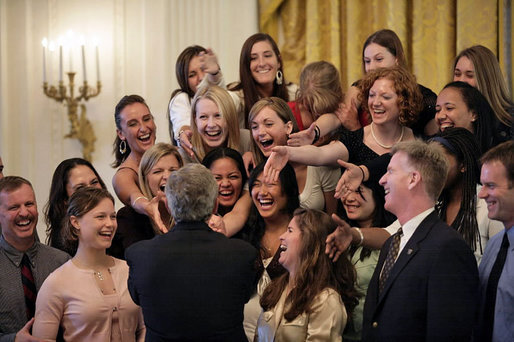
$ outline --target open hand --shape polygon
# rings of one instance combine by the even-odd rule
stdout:
[[[264,168],[263,173],[265,182],[269,183],[278,181],[280,172],[284,168],[287,163],[289,159],[289,154],[287,146],[277,146],[272,148],[272,152],[267,161]]]
[[[344,161],[339,159],[338,162],[340,166],[346,169],[341,176],[337,184],[334,197],[344,200],[348,194],[352,192],[357,190],[361,184],[363,180],[363,170],[358,166],[354,164],[350,163]]]
[[[296,133],[291,134],[288,139],[287,144],[289,146],[297,147],[307,145],[309,145],[313,143],[315,136],[315,130],[316,124],[317,123],[313,122],[310,127],[306,129]]]
[[[329,255],[329,258],[333,260],[334,262],[337,261],[341,254],[348,249],[352,241],[351,228],[348,223],[343,220],[338,216],[336,214],[332,214],[332,220],[338,225],[334,232],[329,235],[326,240],[326,246],[325,253]]]

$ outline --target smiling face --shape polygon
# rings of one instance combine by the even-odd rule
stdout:
[[[398,122],[400,113],[398,103],[398,96],[395,90],[393,81],[385,78],[380,78],[375,81],[369,92],[368,101],[369,110],[374,124],[379,125],[391,122]]]
[[[33,189],[27,184],[22,184],[19,188],[10,192],[4,191],[0,192],[0,225],[2,228],[2,234],[5,240],[16,248],[18,246],[23,246],[31,243],[34,239],[34,231],[36,228],[38,217],[37,205]]]
[[[192,91],[196,93],[199,84],[200,84],[204,77],[204,71],[202,71],[201,66],[200,58],[199,56],[196,56],[192,57],[189,63],[188,72],[188,84]]]
[[[467,83],[472,86],[476,88],[477,86],[475,75],[474,65],[467,56],[460,57],[455,66],[453,81],[461,81]]]
[[[351,220],[358,222],[360,227],[371,227],[371,224],[375,210],[376,205],[373,196],[371,189],[363,185],[361,185],[358,190],[350,193],[342,202],[348,218]]]
[[[411,167],[408,161],[408,156],[403,152],[398,152],[393,155],[388,166],[387,171],[382,177],[379,182],[384,188],[385,192],[385,203],[384,208],[397,216],[404,210],[403,204],[409,197],[409,186],[411,175]]]
[[[147,182],[152,195],[155,196],[160,192],[164,193],[166,183],[168,178],[170,174],[180,168],[180,164],[176,157],[172,154],[168,154],[160,158],[155,165],[151,168],[146,176]]]
[[[457,89],[450,87],[442,90],[437,98],[436,109],[436,117],[435,115],[436,122],[442,132],[448,127],[462,127],[473,133],[474,132],[473,123],[476,119],[476,114],[469,110],[460,93]]]
[[[287,229],[285,233],[280,236],[280,251],[279,263],[286,269],[291,273],[295,274],[300,263],[300,257],[302,246],[302,234],[300,229],[298,225],[298,220],[296,216],[290,221]]]
[[[100,189],[101,185],[97,177],[93,171],[88,166],[79,164],[70,170],[66,186],[66,190],[68,198],[76,191],[82,188],[87,187],[92,187]]]
[[[269,107],[264,107],[253,119],[250,123],[253,139],[266,158],[271,154],[271,149],[275,146],[281,146],[286,145],[289,134],[292,132],[293,126],[291,121],[284,123],[283,121],[275,111]]]
[[[271,219],[275,218],[282,214],[287,205],[287,198],[282,190],[280,181],[267,183],[264,180],[262,172],[255,180],[252,187],[251,194],[253,202],[260,214],[265,219],[269,218]]]
[[[196,113],[195,122],[197,127],[197,131],[205,145],[212,149],[213,148],[222,146],[226,142],[228,133],[228,128],[226,120],[219,110],[217,105],[211,100],[206,98],[201,98],[196,105]]]
[[[242,176],[235,161],[230,158],[220,158],[212,163],[210,169],[218,184],[218,204],[224,207],[233,207],[236,202],[239,198],[243,187]]]
[[[81,217],[71,216],[70,219],[72,225],[78,230],[79,248],[81,247],[104,250],[110,247],[117,227],[116,215],[113,202],[108,198],[103,198],[96,206],[82,216]]]
[[[397,59],[387,48],[382,46],[375,43],[371,43],[365,48],[363,60],[366,73],[372,70],[379,68],[387,68],[395,66],[397,63]]]
[[[502,222],[506,228],[514,227],[514,185],[508,180],[506,167],[501,162],[497,161],[490,161],[492,162],[487,162],[482,165],[480,181],[483,185],[478,195],[478,196],[486,201],[488,212],[488,217]]]
[[[280,67],[280,65],[277,56],[273,50],[272,46],[267,40],[255,42],[251,50],[250,65],[250,70],[253,78],[260,86],[265,86],[273,84],[276,74]]]
[[[121,130],[117,130],[117,134],[121,140],[125,140],[133,152],[137,153],[142,155],[146,150],[155,144],[156,127],[151,113],[146,105],[137,102],[132,104],[125,106],[120,113],[120,124]]]

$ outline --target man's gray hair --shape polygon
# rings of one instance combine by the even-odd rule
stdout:
[[[172,215],[177,222],[186,221],[205,221],[209,218],[213,211],[218,193],[218,186],[210,170],[200,164],[194,163],[190,163],[171,174],[168,179],[165,191],[170,211]]]

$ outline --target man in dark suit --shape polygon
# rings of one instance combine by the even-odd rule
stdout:
[[[135,303],[142,307],[147,332],[145,341],[246,341],[243,325],[243,307],[250,297],[255,276],[254,263],[257,257],[257,252],[252,246],[241,240],[231,239],[211,230],[206,222],[215,210],[218,187],[210,171],[200,164],[189,164],[169,176],[166,188],[166,196],[170,211],[177,223],[170,232],[145,241],[138,242],[126,250],[126,259],[130,268],[128,284],[130,293]]]
[[[385,188],[385,208],[396,215],[401,226],[398,232],[390,237],[382,248],[377,266],[369,285],[364,309],[363,328],[363,341],[470,341],[476,307],[478,276],[476,262],[471,250],[457,232],[440,220],[434,209],[435,202],[443,187],[448,170],[448,165],[442,152],[435,144],[428,145],[420,141],[398,143],[392,150],[392,157],[385,175],[381,178],[380,183]]]

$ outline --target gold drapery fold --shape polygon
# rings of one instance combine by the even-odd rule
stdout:
[[[451,69],[455,55],[463,49],[478,44],[486,46],[498,56],[503,73],[509,84],[512,93],[514,89],[512,55],[512,19],[514,8],[509,0],[398,0],[392,1],[372,0],[259,0],[261,31],[268,33],[276,39],[281,50],[286,78],[294,82],[298,81],[300,71],[305,64],[320,60],[326,60],[334,64],[341,72],[342,82],[345,89],[356,80],[362,77],[362,66],[361,62],[362,44],[371,33],[383,28],[393,29],[400,38],[404,47],[410,70],[416,75],[418,82],[430,88],[437,93],[452,78]]]

